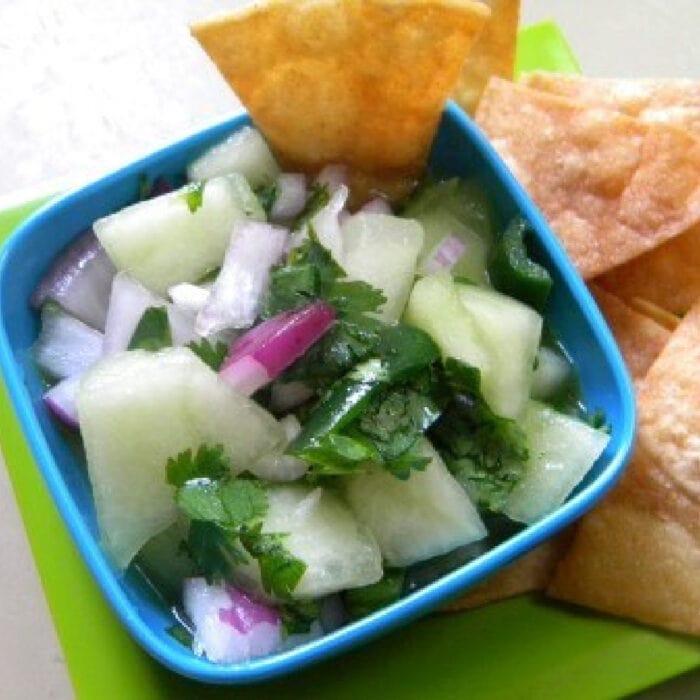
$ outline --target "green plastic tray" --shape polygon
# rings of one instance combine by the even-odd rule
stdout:
[[[350,700],[395,697],[403,700],[448,699],[511,700],[615,698],[638,691],[700,665],[700,642],[593,615],[531,597],[521,597],[462,614],[436,615],[414,624],[364,648],[284,680],[249,688],[218,688],[199,685],[173,675],[146,656],[127,635],[108,608],[66,532],[35,465],[3,388],[0,392],[0,443],[77,697],[88,700],[219,698],[305,700],[311,697]],[[567,72],[577,72],[579,66],[555,24],[544,23],[522,30],[518,48],[518,72],[539,68]],[[36,201],[0,213],[0,241],[17,225],[44,201]]]

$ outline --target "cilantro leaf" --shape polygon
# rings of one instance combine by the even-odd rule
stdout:
[[[176,457],[168,459],[166,466],[167,483],[179,488],[191,480],[203,479],[216,480],[230,474],[230,468],[224,454],[224,449],[222,445],[213,446],[201,445],[195,454],[189,449],[179,453]]]
[[[283,630],[286,635],[309,633],[312,623],[319,618],[320,612],[320,604],[315,600],[304,600],[286,603],[281,605],[278,609],[281,615]]]
[[[191,350],[214,371],[218,371],[223,363],[228,353],[228,348],[226,344],[220,341],[213,344],[206,338],[202,338],[201,340],[188,342],[187,347]]]
[[[172,346],[172,339],[166,307],[149,307],[144,312],[135,330],[129,343],[128,349],[131,350],[141,349],[149,351],[155,351]]]
[[[295,220],[291,226],[292,230],[297,230],[307,222],[321,209],[329,203],[330,199],[329,187],[325,184],[313,183],[310,188],[310,191],[304,208]]]
[[[181,624],[177,623],[169,627],[166,631],[170,636],[184,646],[191,649],[193,641],[193,634]]]
[[[190,213],[194,213],[201,207],[203,202],[204,182],[198,181],[187,184],[182,190],[182,195]]]
[[[249,560],[240,545],[237,533],[229,531],[215,523],[201,520],[194,520],[190,523],[186,545],[186,549],[191,558],[196,572],[205,577],[208,583],[221,580],[231,580],[237,566],[244,564]]]
[[[393,570],[386,570],[382,579],[376,583],[361,587],[347,590],[343,594],[343,601],[346,609],[351,618],[356,619],[367,615],[394,602],[400,598],[403,591],[406,577],[403,569],[395,569]]]
[[[197,479],[186,483],[177,490],[176,501],[178,507],[189,519],[197,521],[222,522],[226,520],[227,513],[220,496],[218,484],[207,479]]]
[[[276,533],[262,533],[260,525],[252,530],[242,534],[241,539],[246,549],[258,562],[260,569],[263,587],[267,593],[271,593],[281,598],[289,598],[298,584],[306,569],[306,564],[292,555],[283,545],[284,534]]]
[[[525,434],[515,421],[494,414],[481,395],[479,371],[450,357],[444,364],[444,377],[451,394],[450,401],[440,418],[430,430],[431,438],[443,455],[449,468],[477,501],[480,507],[493,512],[500,512],[513,488],[523,476],[528,455],[527,439]]]
[[[267,217],[269,218],[278,195],[278,189],[277,184],[273,182],[274,183],[261,185],[255,189],[255,193]]]
[[[268,508],[267,492],[263,484],[257,480],[249,479],[236,479],[228,481],[221,485],[219,492],[220,501],[225,511],[227,519],[233,526],[241,526],[254,524],[264,517]]]

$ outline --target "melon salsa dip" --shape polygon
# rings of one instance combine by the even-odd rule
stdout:
[[[501,539],[558,509],[603,451],[609,438],[599,416],[588,416],[578,399],[576,374],[541,313],[553,283],[546,269],[528,257],[528,225],[518,217],[499,230],[487,192],[475,180],[427,178],[397,207],[378,197],[351,211],[347,172],[342,165],[327,166],[313,179],[281,171],[260,132],[246,126],[190,163],[186,182],[145,181],[140,201],[97,221],[62,253],[36,289],[32,301],[42,321],[32,356],[49,384],[43,400],[55,417],[82,439],[104,549],[117,568],[138,567],[173,610],[172,635],[214,663],[233,664],[292,647],[370,613],[483,552]]]

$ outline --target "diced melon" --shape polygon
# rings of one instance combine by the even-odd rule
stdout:
[[[306,569],[291,597],[298,599],[316,598],[346,589],[368,585],[381,579],[383,574],[381,556],[377,543],[367,528],[358,522],[350,510],[334,492],[320,487],[315,488],[299,484],[279,485],[269,484],[268,489],[268,511],[263,521],[262,532],[286,534],[282,542],[287,551],[306,565]],[[237,584],[261,595],[260,573],[256,563],[252,561],[237,569]]]
[[[558,508],[584,477],[604,450],[610,438],[608,434],[572,417],[559,413],[546,405],[530,401],[520,424],[528,438],[529,457],[526,472],[509,497],[504,508],[504,513],[513,520],[531,524]]]
[[[235,223],[246,218],[264,221],[265,215],[258,200],[243,176],[233,175],[208,180],[203,186],[201,205],[191,211],[187,201],[188,187],[148,200],[137,203],[95,222],[93,227],[98,238],[117,268],[128,272],[152,291],[165,295],[171,285],[184,282],[196,282],[208,272],[221,264]]]
[[[188,178],[193,181],[207,180],[222,175],[238,173],[244,176],[252,187],[273,183],[280,172],[279,167],[268,145],[260,133],[254,128],[247,126],[237,131],[220,143],[207,150],[188,166]]]
[[[534,400],[546,400],[556,395],[571,377],[571,366],[565,357],[560,353],[545,346],[539,348],[533,374],[530,395]]]
[[[475,321],[460,300],[457,289],[448,273],[440,273],[420,279],[413,287],[403,318],[404,322],[415,326],[429,334],[439,347],[443,356],[456,358],[469,365],[479,368],[483,374],[488,372],[491,364],[486,345],[479,334]]]
[[[423,244],[423,229],[417,222],[385,214],[359,213],[348,219],[342,228],[343,244],[343,255],[342,264],[349,278],[363,281],[382,291],[387,300],[380,310],[380,318],[387,322],[397,321],[403,312],[415,275],[417,258]]]
[[[474,320],[478,330],[486,345],[490,360],[488,371],[482,373],[482,394],[495,413],[510,418],[516,418],[521,414],[529,397],[535,360],[540,340],[542,325],[542,317],[530,307],[512,298],[494,291],[470,285],[457,285],[459,298]]]
[[[424,455],[432,459],[424,471],[413,471],[407,480],[400,480],[385,470],[376,468],[369,473],[349,478],[346,484],[346,495],[352,509],[360,521],[366,524],[375,536],[385,560],[391,566],[404,567],[449,552],[456,548],[479,540],[486,536],[487,532],[476,509],[461,486],[449,472],[440,456],[428,441],[424,440],[421,446]]]
[[[237,393],[188,348],[170,348],[159,352],[134,351],[121,353],[105,358],[86,374],[79,387],[77,405],[99,525],[106,549],[120,567],[125,567],[146,541],[174,522],[177,514],[172,487],[166,483],[165,466],[168,459],[187,449],[196,450],[201,444],[222,445],[234,471],[249,469],[263,454],[279,449],[285,438],[283,431],[272,416],[251,400]]]

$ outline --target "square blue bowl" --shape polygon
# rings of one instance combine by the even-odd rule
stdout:
[[[12,401],[36,461],[70,533],[89,568],[117,616],[143,648],[171,670],[200,681],[224,684],[244,684],[264,680],[300,669],[358,645],[422,615],[448,601],[556,533],[586,512],[614,485],[629,458],[635,432],[635,402],[630,380],[610,331],[585,286],[539,211],[477,127],[455,104],[447,104],[431,153],[431,171],[441,176],[475,176],[492,195],[502,225],[519,213],[535,231],[533,246],[536,257],[549,269],[555,284],[545,315],[578,369],[584,405],[591,410],[602,408],[612,429],[610,442],[602,456],[567,502],[550,515],[524,529],[482,555],[376,613],[293,650],[231,666],[216,665],[195,656],[166,632],[174,621],[168,609],[135,570],[119,573],[101,550],[90,485],[81,456],[49,414],[42,401],[43,383],[29,355],[38,332],[38,317],[28,304],[32,291],[61,249],[95,220],[136,200],[140,177],[177,176],[201,152],[251,121],[243,115],[202,131],[48,204],[17,229],[2,249],[0,260],[0,363]]]

